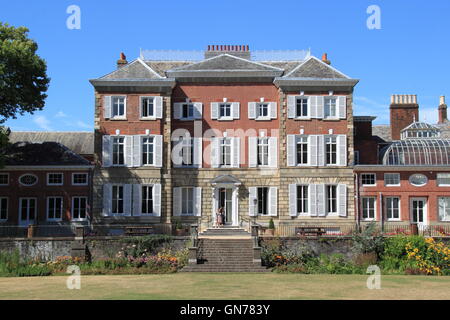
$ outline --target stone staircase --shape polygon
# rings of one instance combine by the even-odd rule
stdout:
[[[199,235],[197,257],[197,264],[190,264],[181,270],[183,272],[268,272],[269,270],[261,265],[261,259],[254,259],[254,249],[253,240],[250,234],[243,229],[239,228],[213,228],[207,230]]]

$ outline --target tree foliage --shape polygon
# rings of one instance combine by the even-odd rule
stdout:
[[[32,113],[43,108],[47,95],[44,93],[47,91],[50,80],[46,73],[47,69],[46,62],[36,54],[38,47],[36,42],[28,38],[28,30],[25,26],[16,28],[0,22],[0,123],[4,122],[9,118],[15,119],[17,114]]]

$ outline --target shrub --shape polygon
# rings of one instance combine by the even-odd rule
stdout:
[[[271,218],[269,222],[268,229],[275,229],[275,227],[273,219]]]
[[[122,240],[125,245],[118,253],[116,257],[119,258],[125,258],[129,256],[135,257],[139,257],[143,255],[143,254],[147,255],[155,253],[158,248],[165,244],[168,244],[172,242],[172,237],[168,235],[148,235],[150,236],[134,237],[126,238]]]
[[[450,247],[446,246],[443,242],[437,242],[432,238],[424,238],[425,246],[420,242],[421,246],[417,246],[412,242],[408,242],[405,247],[407,254],[407,259],[417,265],[418,269],[423,273],[431,275],[431,274],[444,275],[450,274]]]
[[[417,235],[413,236],[398,235],[386,239],[383,252],[380,263],[383,271],[394,273],[404,273],[407,269],[410,270],[417,268],[417,264],[407,258],[407,252],[406,247],[409,242],[415,248],[419,248],[423,251],[426,247],[425,239],[422,237]]]
[[[379,259],[383,251],[385,239],[382,234],[376,230],[376,224],[372,221],[365,229],[360,232],[358,231],[353,232],[352,236],[353,246],[353,250],[355,254],[375,253]]]

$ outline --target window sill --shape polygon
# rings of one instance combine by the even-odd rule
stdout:
[[[389,222],[402,222],[402,220],[398,218],[387,218],[386,221]]]
[[[268,121],[275,120],[270,117],[258,117],[254,119],[257,121]]]
[[[371,222],[376,221],[376,219],[374,218],[368,218],[364,219],[364,218],[360,221]]]
[[[330,117],[328,118],[324,118],[321,120],[326,121],[335,121],[346,120],[344,119],[343,119],[335,117]]]
[[[230,121],[235,120],[234,118],[230,117],[220,117],[222,118],[217,118],[218,121]]]
[[[87,218],[79,219],[73,219],[72,217],[71,221],[74,222],[85,222],[89,220]]]
[[[115,117],[113,118],[109,118],[109,120],[114,121],[123,121],[128,119],[125,117]]]
[[[142,117],[140,118],[139,119],[139,120],[146,121],[154,121],[158,119],[155,117]]]
[[[397,185],[385,185],[385,187],[398,187],[402,186],[399,184],[395,184]]]
[[[47,186],[61,186],[65,185],[62,183],[60,184],[47,184]]]
[[[369,184],[371,185],[365,184],[361,184],[362,187],[376,187],[376,184]]]
[[[310,121],[313,119],[310,117],[297,117],[293,118],[294,120],[301,121],[306,121],[304,120],[309,121]]]
[[[88,183],[84,183],[86,184],[72,184],[72,186],[88,186]]]

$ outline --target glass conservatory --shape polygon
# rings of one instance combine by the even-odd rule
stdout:
[[[440,129],[434,126],[424,122],[416,121],[412,123],[412,124],[405,128],[401,130],[401,138],[402,140],[409,139],[432,138],[439,138],[440,136]]]
[[[395,141],[382,151],[382,164],[391,166],[396,165],[427,166],[433,166],[450,165],[450,140],[438,139],[410,139]]]

